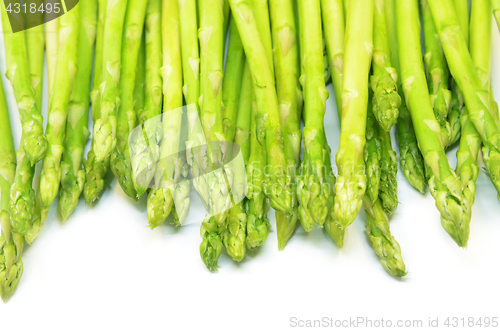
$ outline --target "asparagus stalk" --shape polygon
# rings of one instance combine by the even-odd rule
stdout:
[[[484,87],[489,90],[491,88],[490,75],[490,58],[489,56],[491,44],[491,2],[487,0],[472,1],[471,13],[470,42],[470,49],[471,57],[479,76],[479,78]],[[482,143],[481,138],[474,126],[467,111],[467,107],[463,107],[461,117],[460,115],[462,130],[459,148],[457,152],[457,166],[456,171],[461,180],[466,198],[470,206],[474,204],[476,187],[475,185],[479,171],[477,164],[478,157]]]
[[[45,28],[45,41],[46,47],[47,69],[48,83],[48,87],[49,105],[51,100],[53,90],[54,80],[57,62],[58,48],[58,37],[59,25],[60,17],[48,21],[44,24]]]
[[[328,185],[330,189],[330,193],[328,203],[328,208],[329,212],[326,218],[325,223],[325,229],[329,236],[336,245],[340,248],[342,248],[344,244],[345,228],[341,224],[335,217],[334,209],[335,193],[335,187],[336,179],[333,173],[331,158],[331,149],[326,141],[326,135],[324,136],[326,149],[325,160],[326,176]]]
[[[453,0],[454,8],[458,19],[460,30],[461,30],[466,42],[466,44],[469,44],[469,1],[467,0]]]
[[[452,138],[450,144],[455,143],[460,137],[461,132],[460,123],[460,115],[464,112],[463,108],[465,104],[464,100],[458,85],[456,81],[452,80],[452,94],[451,109],[449,117],[449,121],[452,129]],[[469,45],[469,19],[468,0],[453,0],[454,8],[458,18],[459,22],[460,29],[465,39],[466,44]]]
[[[492,22],[490,13],[491,11],[491,0],[479,0],[472,3],[471,12],[470,41],[470,52],[472,60],[476,68],[477,73],[482,86],[489,91],[490,99],[491,103],[490,112],[498,124],[498,111],[492,90],[491,75],[491,61],[490,57],[491,51],[491,26]]]
[[[451,100],[451,93],[448,89],[449,73],[434,22],[429,7],[427,0],[421,0],[425,42],[425,54],[424,58],[429,89],[432,104],[435,116],[441,127],[441,134],[444,139],[443,143],[445,147],[449,146],[452,139],[452,128],[448,119],[448,113],[450,112]],[[457,119],[459,117],[453,117]]]
[[[80,8],[82,6],[76,6],[74,9],[61,17],[59,31],[59,48],[58,59],[54,81],[54,93],[49,106],[48,121],[46,133],[48,144],[47,152],[43,160],[42,168],[40,176],[40,193],[42,204],[42,213],[40,226],[34,225],[37,229],[36,234],[40,231],[46,218],[50,205],[57,195],[59,188],[61,177],[61,159],[64,149],[64,142],[69,100],[78,65],[77,61]]]
[[[201,62],[200,89],[201,122],[206,141],[209,142],[206,158],[201,168],[211,171],[205,171],[208,185],[205,189],[205,194],[208,199],[204,201],[208,206],[210,214],[214,215],[217,224],[221,226],[224,222],[231,204],[231,200],[226,182],[226,176],[222,162],[226,155],[223,144],[227,139],[223,132],[222,117],[222,96],[223,62],[223,34],[223,18],[219,9],[221,2],[217,0],[204,0],[201,6],[199,35]]]
[[[402,258],[400,246],[391,234],[390,229],[389,220],[379,199],[373,202],[365,195],[363,202],[366,212],[367,219],[366,230],[369,239],[375,252],[379,257],[381,263],[386,270],[394,277],[402,277],[407,274],[405,265]]]
[[[337,109],[339,120],[342,118],[342,100],[341,96],[343,75],[344,59],[345,20],[344,15],[343,0],[322,0],[321,5],[323,28],[328,55],[328,62],[332,78],[332,81],[335,93]]]
[[[366,191],[365,196],[366,194],[371,203],[375,203],[379,196],[380,191],[381,173],[381,165],[380,167],[382,153],[382,149],[378,125],[372,111],[372,101],[368,100],[368,105],[366,125],[366,143],[364,149],[364,159],[366,166],[366,174],[367,178]]]
[[[101,116],[100,107],[101,92],[99,87],[102,81],[103,61],[104,34],[107,0],[98,0],[99,8],[96,41],[94,73],[92,87],[92,91],[90,95],[92,104],[91,108],[93,123],[96,123]],[[101,161],[96,161],[94,146],[92,142],[91,149],[87,155],[87,159],[83,161],[85,172],[85,182],[83,190],[85,202],[88,205],[100,198],[105,188],[104,178],[109,168],[110,161],[108,157]]]
[[[373,60],[373,74],[371,77],[371,87],[373,91],[373,113],[383,131],[390,131],[393,125],[397,122],[401,100],[397,90],[397,71],[391,66],[390,51],[387,32],[385,9],[385,0],[375,0],[373,36],[374,47]]]
[[[128,196],[138,201],[137,194],[132,180],[130,156],[128,140],[130,132],[137,126],[137,115],[134,108],[134,91],[136,80],[136,74],[146,10],[148,0],[139,0],[137,1],[129,1],[125,18],[125,23],[123,35],[122,53],[121,57],[122,63],[120,78],[119,89],[121,103],[117,113],[116,134],[116,148],[111,152],[110,163],[111,169],[122,189]]]
[[[34,165],[28,154],[35,155],[41,152],[45,153],[45,147],[46,142],[42,126],[42,117],[38,108],[31,84],[31,79],[29,71],[25,37],[25,32],[23,31],[14,34],[11,27],[4,4],[2,4],[2,19],[6,57],[7,77],[10,81],[13,88],[17,103],[17,107],[20,114],[23,130],[20,147],[16,154],[18,160],[18,164],[10,194],[9,213],[10,211],[10,220],[13,231],[22,235],[27,235],[30,225],[34,202],[34,192],[32,188],[32,184],[34,172]],[[28,141],[40,143],[37,150],[31,149],[31,153],[28,153]]]
[[[431,177],[429,183],[431,193],[436,200],[436,205],[441,214],[441,222],[444,228],[457,243],[461,247],[466,246],[469,234],[470,212],[470,207],[462,190],[461,182],[449,165],[440,134],[440,126],[434,116],[426,84],[425,73],[421,61],[420,25],[419,20],[418,4],[411,0],[401,0],[396,3],[397,19],[397,30],[403,87],[406,99],[413,121],[420,149],[429,168]]]
[[[344,228],[351,224],[359,212],[366,187],[366,177],[364,168],[363,155],[365,140],[366,120],[368,97],[368,77],[372,55],[373,11],[373,3],[356,0],[349,0],[347,12],[346,44],[342,99],[343,108],[342,113],[342,124],[339,149],[336,158],[339,171],[335,188],[336,194],[334,207],[335,217]]]
[[[225,134],[228,141],[233,141],[235,132],[235,125],[237,114],[237,110],[239,103],[239,93],[240,93],[242,77],[245,64],[245,57],[244,52],[235,21],[231,20],[229,27],[229,38],[227,58],[223,83],[222,88],[223,118],[223,131]]]
[[[220,233],[226,225],[226,219],[231,202],[226,181],[226,175],[223,170],[224,147],[219,143],[226,140],[223,130],[221,105],[222,101],[222,95],[221,91],[223,75],[223,25],[224,19],[220,10],[222,3],[218,0],[201,0],[200,5],[200,20],[199,37],[201,62],[200,91],[201,121],[206,140],[209,144],[203,160],[198,158],[199,167],[204,170],[207,187],[197,187],[204,199],[204,203],[208,206],[209,214],[202,225],[202,242],[200,246],[200,252],[202,260],[210,271],[216,271],[218,255],[212,256],[210,246],[207,241],[216,241],[222,248],[222,239]]]
[[[298,3],[302,8],[304,20],[303,24],[304,48],[306,54],[302,57],[305,59],[304,112],[305,125],[303,131],[303,140],[305,149],[304,158],[300,170],[300,176],[298,180],[297,194],[298,196],[300,221],[305,231],[311,231],[315,223],[322,228],[328,212],[327,205],[330,192],[327,181],[325,177],[324,160],[325,151],[324,146],[324,129],[323,122],[328,94],[325,86],[322,59],[322,50],[320,4],[319,0],[305,0]]]
[[[61,192],[59,202],[59,211],[64,223],[76,207],[85,181],[85,172],[82,168],[82,161],[85,145],[89,135],[88,125],[89,109],[89,94],[91,86],[92,66],[94,52],[94,45],[96,36],[97,14],[97,0],[82,0],[79,25],[77,65],[77,70],[68,108],[68,117],[66,127],[66,137],[64,143],[64,149],[63,158],[61,162]]]
[[[255,93],[252,93],[252,102],[253,114],[251,124],[251,152],[252,156],[249,161],[249,165],[246,170],[249,183],[248,200],[246,204],[247,220],[247,233],[246,242],[249,249],[260,246],[266,241],[270,225],[267,216],[268,206],[263,189],[264,177],[267,163],[266,156],[266,151],[264,147],[263,141],[259,140],[258,131],[258,125],[263,122],[258,112]],[[260,38],[265,49],[266,57],[270,66],[271,73],[274,78],[273,54],[268,1],[266,0],[252,0],[251,3],[253,13],[258,29]]]
[[[194,118],[199,119],[199,106],[198,102],[199,94],[199,69],[200,65],[198,39],[197,4],[196,0],[186,0],[179,3],[180,8],[180,27],[183,80],[183,90],[186,106],[188,119],[191,113],[195,115]],[[186,164],[192,167],[192,152],[189,146],[190,142],[196,141],[196,133],[193,126],[188,125],[188,136],[184,147],[181,143],[180,149],[185,148],[186,152],[184,159]],[[189,181],[182,181],[187,186],[184,192],[189,195],[190,185]],[[180,204],[175,200],[175,206]],[[184,201],[190,203],[189,198]],[[185,208],[187,214],[188,209]]]
[[[253,78],[258,112],[263,122],[258,124],[259,140],[262,145],[265,139],[267,163],[267,169],[263,186],[265,194],[269,199],[270,204],[275,210],[292,212],[292,195],[289,190],[292,180],[286,165],[286,159],[284,153],[283,136],[280,124],[279,107],[270,63],[266,56],[266,49],[260,38],[258,27],[251,8],[245,0],[230,0],[231,9],[234,15],[242,41]]]
[[[197,29],[197,4],[196,0],[185,0],[179,3],[180,7],[180,23],[181,45],[182,56],[183,76],[183,90],[185,101],[189,108],[193,104],[198,112],[199,110],[199,106],[198,102],[199,94],[199,68],[200,64]],[[225,108],[231,108],[227,104]]]
[[[43,121],[32,86],[26,46],[25,31],[13,33],[7,13],[3,3],[2,16],[2,23],[4,32],[4,36],[6,63],[7,68],[6,75],[13,87],[17,103],[17,107],[19,112],[23,131],[22,148],[28,159],[31,166],[35,165],[37,162],[43,158],[47,149],[47,143],[46,138],[43,133]]]
[[[132,178],[138,197],[145,193],[153,179],[159,155],[159,143],[163,135],[162,124],[160,118],[162,107],[162,51],[162,43],[161,0],[149,1],[147,8],[145,21],[146,59],[145,103],[144,108],[137,113],[138,121],[143,130],[135,130],[132,134],[130,149],[131,154],[132,174]]]
[[[424,174],[424,169],[423,158],[418,147],[417,141],[410,114],[407,108],[401,84],[399,58],[399,49],[397,40],[396,29],[395,0],[386,0],[385,6],[386,14],[387,33],[391,51],[391,61],[398,74],[398,91],[402,99],[402,101],[399,112],[397,135],[398,139],[400,155],[400,163],[401,169],[409,182],[412,186],[422,193],[426,186]]]
[[[298,45],[293,1],[287,0],[270,0],[270,6],[272,37],[274,44],[273,52],[275,68],[277,92],[281,123],[284,137],[284,149],[287,165],[292,181],[295,187],[295,177],[300,160],[301,139],[302,133],[300,129],[300,101],[302,93],[299,78],[299,49]],[[298,206],[296,192],[292,189],[292,200],[293,208],[292,212],[276,212],[276,224],[279,250],[283,250],[295,230],[298,219]]]
[[[398,205],[397,190],[397,180],[398,162],[396,152],[393,150],[390,133],[379,129],[378,129],[381,146],[381,153],[380,166],[381,170],[380,191],[380,200],[384,210],[389,216],[396,210]]]
[[[252,80],[249,67],[245,64],[244,69],[239,96],[238,112],[235,125],[234,143],[239,145],[243,158],[245,164],[248,164],[250,153],[250,142],[251,116],[253,115],[252,104],[252,99],[253,91]],[[245,255],[247,246],[251,247],[255,242],[252,237],[247,242],[247,217],[255,216],[254,213],[247,215],[243,209],[246,201],[241,201],[231,208],[227,220],[227,228],[222,234],[223,242],[229,256],[235,261],[241,261]],[[253,233],[256,234],[255,230]]]
[[[182,119],[182,107],[183,103],[182,94],[182,67],[179,22],[179,8],[176,0],[163,0],[162,11],[162,29],[163,63],[162,71],[164,100],[163,101],[163,136],[161,144],[160,159],[156,166],[155,187],[151,189],[148,195],[147,205],[149,224],[149,228],[155,228],[163,222],[169,214],[174,202],[173,197],[181,187],[176,187],[183,166],[183,162],[178,155],[180,143]],[[185,199],[189,194],[189,189],[183,193]]]
[[[44,53],[45,45],[45,40],[42,22],[43,22],[43,11],[37,11],[34,13],[30,12],[30,14],[26,16],[26,22],[28,27],[36,24],[40,24],[30,29],[26,30],[26,43],[28,55],[28,59],[29,71],[31,76],[31,80],[38,109],[42,109],[43,79]],[[34,3],[38,9],[43,2],[42,0],[36,0],[31,3]]]
[[[101,116],[95,121],[93,131],[93,144],[96,161],[101,161],[110,156],[111,152],[116,147],[116,115],[121,102],[119,89],[121,65],[122,34],[124,27],[124,22],[128,0],[118,0],[116,1],[107,1],[106,18],[104,29],[104,43],[102,53],[103,61],[103,66],[106,70],[101,71],[102,77],[100,109]]]
[[[9,208],[9,194],[10,188],[14,181],[16,166],[16,158],[9,116],[9,112],[2,83],[0,80],[0,225],[1,229],[0,242],[0,298],[6,303],[16,290],[23,272],[23,264],[21,258],[24,242],[23,236],[13,230],[10,223]]]
[[[489,171],[490,178],[499,193],[500,191],[500,131],[499,126],[491,112],[491,101],[489,97],[489,89],[485,88],[482,84],[471,57],[468,52],[466,40],[462,32],[459,27],[459,22],[456,14],[452,7],[448,8],[450,4],[451,0],[433,0],[429,2],[431,9],[443,46],[450,70],[461,91],[471,119],[476,129],[481,136],[483,143],[483,157],[486,165]]]
[[[268,0],[251,0],[252,11],[258,28],[260,39],[262,42],[265,49],[266,57],[270,66],[270,70],[274,78],[273,53],[272,40],[270,24],[270,18],[269,11]]]
[[[493,12],[499,29],[500,31],[500,0],[491,0],[491,1],[493,8]]]
[[[265,179],[266,155],[266,150],[259,140],[259,134],[258,123],[264,121],[258,111],[258,107],[255,98],[255,87],[253,87],[252,96],[252,111],[250,133],[251,131],[250,142],[250,156],[247,164],[246,171],[248,184],[246,209],[247,215],[247,247],[251,249],[262,245],[267,238],[268,233],[269,223],[267,216],[268,207],[263,189],[263,183]]]

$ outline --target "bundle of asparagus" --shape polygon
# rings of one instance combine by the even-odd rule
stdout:
[[[0,95],[0,226],[0,295],[7,301],[16,289],[23,271],[21,256],[24,240],[31,244],[39,235],[54,200],[60,192],[59,211],[64,223],[76,208],[82,191],[87,205],[102,197],[109,167],[126,195],[136,202],[147,192],[147,214],[150,228],[157,228],[172,214],[174,225],[183,225],[191,204],[189,173],[208,213],[201,226],[200,257],[210,271],[216,271],[223,248],[234,261],[241,261],[248,251],[264,244],[270,232],[269,207],[274,209],[279,250],[283,250],[300,222],[305,233],[322,226],[337,246],[343,247],[346,230],[364,205],[367,237],[384,268],[396,278],[407,274],[400,247],[391,233],[388,220],[398,206],[398,161],[390,134],[395,124],[402,172],[413,187],[423,194],[427,182],[440,214],[443,227],[461,248],[467,245],[481,152],[489,175],[500,196],[500,129],[498,107],[493,97],[490,59],[492,12],[500,25],[500,0],[473,0],[470,15],[467,0],[181,0],[82,0],[64,15],[27,31],[12,33],[10,18],[32,25],[44,16],[9,12],[2,3],[2,24],[4,31],[7,77],[11,83],[23,130],[19,149],[15,153],[4,90]],[[331,77],[341,130],[337,157],[338,177],[333,172],[324,119],[329,96],[326,86]],[[48,79],[48,122],[45,135],[42,116],[43,62],[45,47]],[[456,171],[451,168],[445,151],[458,145]],[[422,11],[425,56],[421,53],[419,3]],[[34,180],[36,163],[42,161],[39,186]],[[93,136],[85,161],[83,155],[88,136]],[[94,127],[89,129],[89,110]]]

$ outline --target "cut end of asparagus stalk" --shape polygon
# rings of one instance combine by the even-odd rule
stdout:
[[[171,190],[167,188],[161,188],[159,189],[151,189],[148,195],[147,200],[147,212],[149,223],[148,227],[152,230],[162,224],[170,214],[174,203],[172,195]]]
[[[218,266],[218,260],[221,254],[223,245],[221,237],[219,233],[219,229],[213,217],[208,216],[202,224],[201,231],[201,235],[203,239],[200,245],[200,253],[202,260],[208,269],[212,272],[217,272]]]
[[[287,243],[292,236],[295,231],[298,219],[298,212],[297,208],[294,208],[294,213],[276,212],[276,227],[278,243],[278,250],[283,251]]]

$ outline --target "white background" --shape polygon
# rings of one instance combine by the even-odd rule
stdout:
[[[191,223],[178,229],[166,223],[153,231],[147,228],[146,195],[136,204],[123,193],[113,177],[109,177],[110,185],[99,202],[88,208],[82,200],[70,219],[63,226],[57,211],[57,199],[53,204],[43,231],[32,247],[26,246],[23,256],[24,274],[17,291],[8,304],[0,304],[0,330],[7,330],[140,330],[184,330],[188,329],[249,330],[283,330],[291,328],[290,319],[320,319],[324,317],[340,320],[361,317],[388,320],[422,319],[425,327],[429,317],[438,318],[441,324],[448,317],[500,317],[499,301],[500,257],[500,204],[495,190],[485,172],[479,174],[468,249],[459,249],[441,226],[438,211],[430,194],[421,195],[409,185],[401,172],[398,176],[400,206],[392,218],[391,231],[400,244],[409,274],[402,280],[393,278],[384,270],[366,238],[364,210],[348,229],[344,249],[337,248],[323,230],[317,229],[307,234],[299,227],[283,252],[277,250],[274,215],[270,213],[273,229],[264,246],[254,252],[248,252],[243,262],[235,263],[224,252],[219,261],[220,271],[214,275],[207,271],[199,256],[200,224],[205,212],[196,197],[190,212]],[[331,83],[325,125],[334,160],[339,140],[339,127]],[[17,149],[21,130],[10,83],[5,78],[4,48],[0,53],[1,74],[8,98]],[[496,96],[500,101],[500,63],[492,63]],[[493,58],[500,56],[500,38],[494,22]],[[456,164],[455,149],[448,153],[452,167]]]

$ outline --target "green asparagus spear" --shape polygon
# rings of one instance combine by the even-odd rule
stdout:
[[[472,1],[471,13],[470,42],[470,51],[472,60],[475,66],[482,84],[487,89],[491,88],[490,77],[490,58],[489,56],[491,44],[491,2],[487,0]],[[467,107],[463,107],[461,116],[460,117],[462,129],[459,148],[457,152],[457,167],[456,171],[461,180],[466,198],[471,207],[475,201],[476,182],[479,171],[477,164],[478,157],[482,143],[481,138],[474,126],[467,111]]]
[[[258,111],[263,122],[258,123],[259,141],[266,146],[267,168],[263,187],[271,205],[275,210],[292,212],[292,195],[289,189],[292,181],[291,177],[286,166],[286,159],[284,153],[283,136],[280,124],[279,107],[270,63],[266,55],[266,49],[261,39],[259,30],[250,5],[246,0],[230,0],[231,9],[239,31],[253,78]]]
[[[198,102],[199,94],[199,69],[200,65],[198,39],[197,29],[198,25],[197,20],[197,4],[196,0],[186,0],[178,4],[180,7],[180,25],[181,47],[183,79],[183,90],[188,117],[191,110],[197,120],[199,118],[199,106]],[[180,146],[181,152],[185,147],[186,153],[182,158],[184,165],[192,166],[191,151],[187,144],[197,138],[193,127],[188,125],[188,136],[184,146]],[[190,204],[189,193],[191,185],[189,181],[185,180],[180,182],[186,186],[184,190],[180,190],[189,197],[183,201],[186,205]],[[179,205],[179,201],[175,201],[175,206]],[[184,208],[187,216],[188,208]],[[225,5],[229,6],[226,0]],[[175,194],[174,199],[178,196]]]
[[[3,3],[2,16],[2,20],[4,35],[6,66],[6,75],[13,87],[22,126],[23,137],[21,146],[30,162],[31,167],[34,165],[43,158],[47,149],[47,143],[46,138],[43,133],[43,121],[32,86],[26,46],[25,31],[13,33],[7,13]]]
[[[342,100],[341,96],[342,90],[343,71],[344,63],[344,53],[345,23],[343,1],[341,0],[322,0],[321,5],[323,28],[328,54],[328,61],[335,93],[337,109],[339,120],[342,118]]]
[[[61,177],[61,159],[64,149],[64,143],[68,106],[75,76],[77,71],[77,63],[80,6],[77,6],[69,12],[61,17],[59,29],[59,50],[51,102],[49,106],[48,121],[46,133],[48,144],[47,152],[43,160],[42,168],[40,176],[40,193],[42,204],[42,210],[41,223],[36,232],[39,232],[46,218],[50,206],[57,195],[59,189]]]
[[[334,209],[335,193],[335,185],[336,179],[333,173],[331,157],[331,149],[326,141],[326,135],[324,136],[326,149],[325,160],[326,176],[328,185],[330,189],[330,193],[328,203],[328,209],[329,211],[325,221],[325,229],[329,236],[336,245],[340,248],[342,248],[344,244],[345,228],[341,224],[335,217]]]
[[[137,113],[138,121],[143,130],[135,130],[133,134],[137,132],[137,137],[132,137],[130,146],[132,170],[132,178],[138,197],[145,193],[149,186],[154,176],[156,165],[159,155],[159,143],[163,135],[162,124],[160,118],[162,107],[162,73],[161,69],[162,65],[162,43],[161,0],[149,1],[146,12],[145,24],[146,56],[146,77],[145,86],[146,90],[145,94],[146,98],[144,108]]]
[[[300,221],[305,231],[311,231],[315,223],[322,228],[328,212],[327,205],[330,192],[327,181],[325,177],[324,160],[325,151],[323,138],[324,134],[323,122],[328,94],[325,86],[322,59],[322,50],[320,4],[319,0],[304,0],[299,3],[304,14],[303,32],[304,40],[305,59],[304,112],[305,125],[303,131],[303,140],[305,149],[304,158],[300,170],[297,191],[299,203],[299,213]]]
[[[401,0],[396,3],[397,19],[397,30],[399,45],[399,50],[403,87],[406,99],[413,121],[420,149],[429,168],[431,177],[429,181],[430,191],[436,201],[436,205],[441,214],[441,221],[444,228],[457,243],[461,247],[466,246],[469,234],[470,208],[462,190],[461,182],[449,165],[440,135],[441,131],[439,124],[434,116],[426,84],[425,74],[421,60],[420,27],[418,5],[414,0]]]
[[[381,165],[380,167],[382,152],[382,148],[379,133],[379,127],[373,114],[372,109],[372,101],[368,100],[368,105],[366,125],[366,143],[364,149],[364,159],[366,166],[366,173],[367,179],[366,190],[366,194],[371,202],[374,203],[378,198],[380,192],[381,170]]]
[[[203,202],[207,204],[210,213],[215,217],[217,225],[223,225],[231,204],[231,199],[226,182],[226,173],[221,166],[225,155],[224,141],[228,140],[223,132],[222,115],[222,96],[223,62],[223,34],[223,18],[219,7],[223,4],[218,0],[202,0],[200,7],[200,24],[199,35],[201,62],[200,89],[201,122],[208,146],[207,152],[202,169],[208,169],[205,176],[208,184],[205,194],[208,199]]]
[[[466,44],[469,44],[469,1],[467,0],[453,0],[454,8],[458,19],[460,30],[461,30],[466,42]]]
[[[452,129],[451,144],[455,143],[460,137],[461,132],[460,123],[461,123],[460,116],[464,112],[463,108],[465,105],[463,96],[457,83],[455,80],[452,80],[452,94],[451,109],[449,117],[449,121]],[[469,15],[468,2],[470,1],[464,0],[453,0],[454,7],[459,23],[460,29],[467,45],[469,44]]]
[[[240,93],[242,77],[245,63],[245,57],[244,52],[235,21],[231,20],[229,28],[229,38],[227,58],[223,83],[222,88],[223,116],[223,130],[228,141],[233,141],[235,132],[235,126],[237,109],[239,104],[239,93]]]
[[[366,117],[368,98],[368,76],[372,57],[373,9],[373,3],[356,0],[348,0],[345,56],[342,99],[343,108],[342,113],[342,124],[339,148],[336,158],[339,171],[336,184],[336,194],[334,207],[335,217],[344,228],[351,224],[359,212],[366,187],[366,178],[363,159],[363,153],[365,141]]]
[[[164,97],[163,104],[163,136],[161,144],[160,159],[156,166],[155,181],[155,187],[149,191],[147,204],[149,227],[154,228],[161,224],[168,216],[171,210],[163,207],[173,206],[173,196],[176,192],[176,184],[182,170],[182,160],[176,155],[179,151],[182,120],[182,69],[178,3],[174,0],[163,0],[162,11],[162,29],[163,63],[162,75],[163,79],[163,93]]]
[[[385,4],[386,14],[387,33],[391,51],[391,61],[398,74],[398,91],[402,99],[402,101],[399,112],[397,135],[398,139],[400,155],[400,161],[401,169],[409,182],[412,186],[423,194],[426,184],[424,174],[424,169],[423,158],[417,144],[417,141],[410,114],[407,108],[401,84],[399,58],[399,54],[396,29],[395,0],[386,0]]]
[[[293,0],[270,0],[270,7],[272,35],[274,49],[273,50],[276,79],[277,93],[281,122],[284,138],[284,150],[287,164],[294,187],[295,179],[300,160],[301,139],[302,133],[300,129],[300,101],[302,93],[299,78],[300,73],[299,54],[299,49],[296,34],[296,26]],[[279,250],[283,250],[286,244],[294,232],[298,221],[298,206],[296,192],[292,189],[292,200],[293,208],[292,212],[276,212],[276,224]]]
[[[44,29],[42,23],[30,29],[26,30],[26,43],[28,55],[28,59],[29,71],[31,76],[31,80],[38,109],[42,109],[43,79],[44,53],[45,46]],[[32,26],[43,21],[43,11],[36,11],[35,13],[31,12],[26,17],[27,26]],[[34,3],[38,9],[43,2],[42,0],[36,0],[31,3]]]
[[[392,147],[391,137],[389,132],[383,131],[385,130],[378,129],[381,147],[381,153],[380,166],[381,170],[380,191],[380,200],[384,210],[389,216],[396,210],[398,205],[397,190],[397,180],[396,180],[398,168],[398,163],[397,156]]]
[[[16,167],[16,158],[9,116],[9,112],[6,101],[3,86],[0,80],[0,225],[1,229],[0,242],[0,298],[6,303],[16,290],[23,272],[23,264],[21,259],[21,255],[23,250],[24,240],[22,236],[11,228],[9,212],[9,192],[14,179]]]
[[[104,29],[104,43],[102,51],[103,65],[106,70],[101,71],[103,84],[99,87],[102,91],[100,105],[100,116],[94,124],[92,145],[93,144],[96,161],[101,161],[110,156],[111,152],[116,147],[116,115],[121,103],[119,89],[121,65],[122,35],[124,27],[124,22],[128,0],[119,0],[115,1],[107,1],[106,17]]]
[[[10,81],[13,88],[17,103],[17,107],[20,114],[23,130],[20,147],[16,154],[18,161],[16,172],[12,187],[10,191],[10,202],[9,207],[11,227],[13,231],[22,235],[26,235],[29,229],[34,202],[34,192],[32,188],[32,184],[34,172],[34,165],[29,157],[27,139],[33,141],[38,140],[40,144],[37,148],[41,148],[45,143],[45,136],[43,135],[42,120],[40,110],[37,106],[31,83],[31,79],[29,71],[25,37],[25,31],[13,33],[4,4],[2,4],[2,20],[4,35],[5,50],[7,71],[6,75]],[[40,153],[31,149],[32,155]]]
[[[59,202],[59,209],[63,222],[69,217],[76,207],[85,181],[85,172],[81,167],[84,150],[86,142],[89,136],[88,123],[89,101],[90,103],[89,95],[91,84],[93,53],[96,34],[97,16],[97,0],[82,0],[79,25],[77,65],[78,69],[77,71],[68,109],[68,117],[66,127],[66,136],[64,144],[64,149],[63,158],[61,162],[61,192]]]
[[[493,12],[499,29],[500,31],[500,0],[491,0],[491,1],[493,8]]]
[[[498,112],[492,91],[491,74],[491,61],[490,57],[491,51],[491,24],[492,22],[490,13],[491,11],[491,0],[479,0],[472,3],[471,12],[470,39],[470,53],[478,74],[480,82],[485,89],[488,89],[491,103],[490,112],[495,121],[498,123]]]
[[[247,220],[247,224],[246,228],[247,232],[246,242],[249,249],[260,246],[266,241],[270,225],[267,216],[268,206],[263,189],[264,179],[267,164],[264,144],[264,140],[259,139],[258,126],[262,121],[258,111],[256,100],[255,91],[252,91],[252,102],[253,114],[251,124],[251,155],[247,169],[247,175],[249,190],[247,193],[248,199],[246,204]],[[274,78],[273,54],[268,1],[266,0],[252,0],[251,3],[253,13],[258,29],[260,38],[265,49],[265,54],[271,69],[271,73]]]
[[[397,71],[391,66],[390,51],[387,32],[385,9],[385,0],[375,0],[373,36],[374,49],[373,58],[373,74],[371,77],[371,87],[373,91],[373,113],[378,122],[379,126],[385,131],[390,131],[393,125],[397,122],[401,100],[397,90]]]
[[[258,107],[255,98],[255,87],[253,87],[252,96],[252,113],[250,125],[250,156],[246,167],[246,171],[248,184],[246,208],[247,216],[247,247],[251,249],[262,245],[267,238],[268,233],[269,223],[267,216],[268,207],[263,189],[263,182],[265,178],[266,156],[266,152],[265,147],[259,142],[259,132],[258,123],[263,120],[260,114],[258,114]]]
[[[462,93],[470,118],[483,141],[483,157],[488,170],[490,178],[499,193],[500,191],[500,132],[499,125],[491,114],[491,101],[489,97],[489,90],[482,85],[480,79],[468,50],[465,37],[460,29],[456,13],[450,5],[451,0],[433,0],[429,2],[440,37],[450,70]]]
[[[245,164],[248,164],[250,152],[250,139],[251,117],[253,112],[252,107],[252,80],[249,67],[246,63],[244,68],[239,96],[239,101],[236,121],[235,126],[235,135],[234,142],[239,145]],[[256,244],[252,237],[248,243],[247,238],[247,214],[243,211],[244,201],[241,201],[231,208],[227,220],[227,229],[222,233],[223,242],[229,256],[235,261],[241,261],[246,253],[246,247]],[[255,230],[253,233],[258,234]]]
[[[137,201],[137,193],[135,190],[132,179],[130,157],[128,140],[130,132],[137,126],[137,115],[134,108],[134,91],[136,80],[137,65],[143,32],[147,0],[137,0],[135,1],[129,1],[125,18],[125,25],[123,34],[122,55],[122,64],[120,77],[119,90],[121,103],[117,113],[116,136],[116,148],[111,152],[110,163],[111,169],[123,190],[128,196]]]
[[[182,55],[183,75],[183,83],[184,81],[183,91],[185,100],[188,107],[193,104],[199,112],[199,106],[198,102],[199,94],[199,65],[200,67],[199,51],[197,29],[198,25],[197,20],[197,0],[185,0],[180,3],[180,22],[181,44]],[[227,104],[225,108],[230,108]]]
[[[449,74],[447,66],[434,23],[428,4],[427,0],[421,0],[423,19],[425,46],[425,54],[424,58],[429,89],[431,97],[431,101],[436,119],[439,123],[441,127],[441,134],[444,140],[443,143],[446,148],[452,140],[452,128],[448,119],[448,113],[450,112],[451,100],[451,93],[448,89]]]
[[[48,94],[49,98],[48,102],[50,106],[50,104],[53,91],[54,79],[56,70],[59,38],[58,39],[59,23],[60,19],[59,17],[44,23],[45,29],[45,35],[46,51],[47,65],[48,87]]]
[[[389,220],[379,200],[377,200],[373,203],[366,195],[363,200],[363,202],[367,215],[366,231],[369,239],[384,268],[394,277],[402,277],[407,274],[405,265],[402,259],[400,246],[391,234],[390,229]]]
[[[98,0],[99,8],[96,41],[95,61],[92,91],[90,95],[92,104],[91,112],[94,124],[101,116],[100,107],[101,92],[99,87],[102,81],[103,61],[104,35],[105,21],[107,4],[107,0]],[[93,142],[86,158],[83,162],[85,173],[85,182],[83,190],[85,202],[88,205],[100,198],[105,188],[104,178],[109,168],[109,158],[99,161],[96,160]]]
[[[256,22],[259,33],[260,39],[263,44],[270,69],[274,78],[273,53],[272,42],[272,38],[270,24],[270,18],[269,11],[268,0],[251,0],[252,11]]]
[[[222,252],[223,243],[220,233],[219,227],[216,222],[215,217],[207,215],[205,219],[202,224],[200,234],[203,239],[200,245],[200,253],[202,260],[208,269],[212,272],[216,272],[218,268],[218,260]]]

